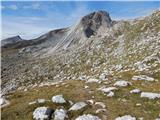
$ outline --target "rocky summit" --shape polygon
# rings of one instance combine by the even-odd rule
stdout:
[[[41,119],[58,120],[141,120],[156,120],[160,119],[160,11],[158,10],[150,15],[140,18],[129,20],[113,20],[107,11],[95,11],[81,18],[79,22],[75,25],[70,27],[49,31],[49,32],[35,39],[27,40],[22,39],[20,36],[15,36],[1,41],[1,80],[2,78],[1,87],[2,87],[1,98],[2,120],[37,120]]]

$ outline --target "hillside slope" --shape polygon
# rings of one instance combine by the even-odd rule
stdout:
[[[72,100],[74,103],[80,101],[85,101],[92,99],[95,103],[100,101],[104,103],[106,107],[106,111],[96,112],[97,106],[92,103],[86,103],[90,105],[81,111],[77,112],[67,112],[70,120],[74,119],[80,115],[91,113],[98,116],[103,120],[112,120],[119,116],[128,115],[135,116],[137,119],[142,117],[146,120],[153,120],[159,117],[160,97],[155,98],[156,99],[151,100],[147,98],[141,98],[143,92],[157,93],[160,96],[160,30],[160,11],[157,11],[150,15],[139,19],[124,21],[115,21],[110,18],[108,13],[104,11],[97,11],[83,17],[77,25],[70,28],[66,28],[52,31],[34,40],[28,41],[19,41],[7,47],[2,47],[2,94],[11,102],[9,106],[2,109],[2,119],[9,119],[13,118],[18,119],[32,119],[32,114],[35,108],[39,106],[48,106],[54,109],[61,108],[62,105],[54,105],[51,101],[44,104],[35,104],[32,106],[28,106],[28,103],[39,98],[51,99],[52,95],[63,94],[67,100]],[[109,95],[103,91],[102,88],[112,87],[115,86],[119,89],[111,93],[111,97],[106,96]],[[134,89],[140,89],[142,93],[134,94],[129,93]],[[127,86],[116,86],[116,82],[120,81],[123,80],[122,84],[127,84]],[[64,108],[68,110],[71,105],[65,104]],[[28,118],[23,117],[27,114]],[[125,80],[129,83],[124,83]],[[26,111],[23,113],[20,111]],[[55,85],[53,84],[59,82]]]

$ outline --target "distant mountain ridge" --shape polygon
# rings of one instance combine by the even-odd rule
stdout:
[[[93,12],[83,17],[77,25],[70,28],[66,28],[54,30],[47,33],[35,39],[33,39],[25,41],[20,38],[20,36],[8,38],[9,39],[2,40],[2,47],[8,47],[8,45],[14,47],[20,47],[29,46],[46,42],[50,41],[49,43],[56,47],[54,49],[62,48],[65,49],[71,45],[71,44],[78,43],[84,43],[85,41],[85,40],[94,35],[103,33],[106,30],[110,27],[112,26],[113,22],[110,17],[108,12],[102,11],[96,11],[98,12]],[[6,42],[9,41],[11,42]]]

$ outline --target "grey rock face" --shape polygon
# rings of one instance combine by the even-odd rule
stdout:
[[[94,12],[87,15],[82,18],[80,23],[83,27],[84,28],[84,32],[87,38],[88,38],[96,33],[97,31],[101,26],[106,27],[110,27],[112,25],[112,21],[109,15],[110,14],[104,11],[96,11],[98,12]]]

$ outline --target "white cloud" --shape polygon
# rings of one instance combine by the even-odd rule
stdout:
[[[7,7],[10,9],[15,10],[19,9],[18,8],[18,6],[16,5],[11,5]]]
[[[54,29],[68,27],[77,23],[81,17],[87,13],[88,13],[87,7],[85,5],[81,4],[82,5],[78,4],[77,5],[76,9],[69,14],[65,14],[52,10],[48,8],[43,8],[44,11],[45,9],[46,15],[45,17],[36,17],[38,16],[32,17],[19,17],[3,16],[2,19],[2,30],[3,34],[2,35],[3,39],[6,38],[11,37],[16,35],[20,35],[21,36],[25,39],[29,39],[33,38],[38,37],[44,33]],[[26,9],[28,9],[29,7],[33,7],[31,4],[28,8],[26,5]],[[36,8],[38,8],[38,4],[34,6]]]
[[[34,3],[36,4],[32,4],[32,9],[40,9],[40,4],[38,3]]]
[[[35,20],[28,18],[24,17],[23,19],[23,17],[17,18],[11,18],[11,17],[9,18],[13,20],[11,21],[2,20],[2,39],[3,39],[14,36],[19,35],[23,38],[26,39],[30,39],[38,37],[43,34],[51,30],[52,29],[54,28],[51,27],[42,25],[39,23],[40,24],[35,24]],[[8,17],[7,19],[9,19]]]
[[[2,5],[0,5],[0,8],[1,10],[4,9],[6,8]]]
[[[34,10],[38,9],[42,9],[40,7],[40,4],[38,3],[33,3],[35,4],[27,5],[23,6],[23,9],[36,9]]]
[[[26,5],[22,7],[24,8],[22,9],[30,9],[31,7]]]

